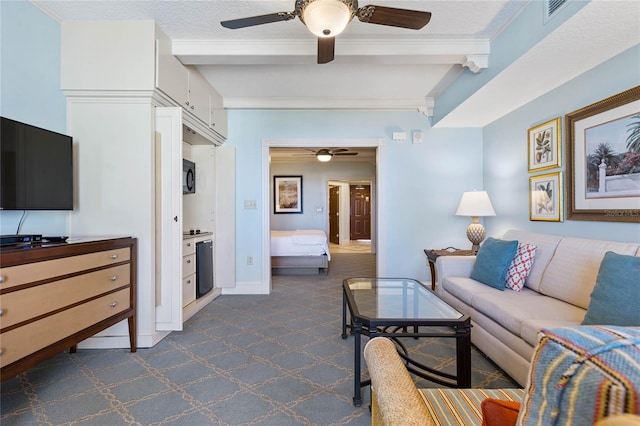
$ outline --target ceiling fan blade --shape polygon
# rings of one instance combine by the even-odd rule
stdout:
[[[411,10],[371,5],[367,5],[359,9],[357,13],[359,21],[376,24],[417,30],[422,28],[431,20],[431,13],[429,12]]]
[[[335,37],[318,37],[317,60],[317,64],[323,64],[328,63],[334,60],[335,42]]]
[[[223,27],[231,29],[236,29],[254,26],[264,24],[275,22],[283,21],[287,21],[295,18],[295,14],[292,12],[280,12],[269,14],[256,16],[231,20],[224,21],[220,22]]]
[[[330,151],[335,154],[336,153],[345,152],[349,150],[345,148],[339,148],[337,149],[331,149]]]
[[[354,156],[359,154],[356,152],[345,152],[343,153],[335,153],[332,155],[339,156]]]

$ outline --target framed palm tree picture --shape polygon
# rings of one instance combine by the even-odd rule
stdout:
[[[568,200],[567,220],[580,220],[630,222],[640,222],[640,85],[566,115],[567,147],[566,191]]]

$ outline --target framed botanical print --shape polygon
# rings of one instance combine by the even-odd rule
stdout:
[[[303,213],[302,201],[302,176],[274,176],[274,214],[291,213]]]
[[[558,222],[562,221],[562,199],[561,195],[562,185],[560,172],[545,174],[530,177],[530,221],[553,221]]]
[[[640,222],[640,85],[590,105],[566,115],[567,145],[566,149],[568,161],[567,170],[567,220],[580,220],[630,222]]]
[[[561,118],[558,117],[554,119],[538,125],[528,130],[528,172],[534,172],[560,167],[561,139]]]

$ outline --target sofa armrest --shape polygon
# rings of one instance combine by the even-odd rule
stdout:
[[[475,264],[476,256],[441,256],[436,259],[436,265],[437,285],[441,286],[443,278],[452,276],[457,277],[470,277],[474,264]]]
[[[394,342],[381,336],[370,340],[365,347],[364,354],[371,380],[372,398],[372,425],[381,424],[386,426],[399,425],[433,425],[432,419],[415,385],[398,354]]]

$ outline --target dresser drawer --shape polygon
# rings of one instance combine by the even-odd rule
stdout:
[[[80,272],[87,269],[105,266],[130,260],[130,248],[115,249],[62,258],[46,261],[3,268],[0,271],[1,280],[0,287],[2,290],[18,285],[25,284],[63,275]]]
[[[194,238],[190,238],[186,239],[183,239],[182,251],[182,255],[195,254],[195,252],[196,242]]]
[[[196,289],[195,284],[196,277],[194,273],[183,278],[183,282],[182,303],[183,307],[194,301],[196,297]]]
[[[99,298],[4,333],[0,334],[0,347],[2,351],[0,355],[0,365],[5,366],[49,345],[127,309],[130,307],[130,289],[126,288],[119,291]]]
[[[3,294],[0,298],[1,320],[1,325],[3,329],[13,325],[64,307],[130,284],[130,265],[126,264],[93,272],[78,276]]]
[[[183,271],[182,273],[183,277],[191,274],[195,273],[195,254],[190,254],[192,255],[183,256]]]

